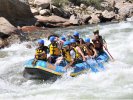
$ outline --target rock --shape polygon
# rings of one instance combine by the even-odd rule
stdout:
[[[39,15],[39,13],[37,9],[33,8],[31,8],[31,11],[34,16],[37,15]]]
[[[22,29],[21,30],[24,32],[31,33],[32,32],[36,32],[40,30],[44,30],[44,28],[33,26],[24,26],[20,28]]]
[[[44,9],[41,7],[39,7],[38,10],[39,12]]]
[[[121,15],[125,15],[123,16],[128,15],[133,11],[131,11],[133,8],[133,4],[129,3],[124,3],[123,6],[122,4],[120,9],[119,7],[119,14]]]
[[[101,7],[105,8],[109,7],[109,3],[107,2],[102,2],[101,5]]]
[[[105,11],[99,14],[98,17],[99,18],[101,23],[104,22],[106,22],[114,20],[115,18],[116,17],[114,12],[113,11],[109,12],[106,10]]]
[[[8,44],[7,39],[1,39],[0,37],[0,49],[4,48],[4,47],[9,45],[9,42]]]
[[[48,38],[49,35],[53,35],[53,32],[49,29],[42,28],[33,26],[25,26],[21,28],[23,32],[27,33],[28,35],[28,39],[31,41],[38,40],[36,39],[43,38]]]
[[[80,9],[80,7],[78,6],[73,7],[76,9]]]
[[[106,18],[111,18],[115,16],[115,13],[113,11],[109,12],[106,10],[102,12],[102,16]]]
[[[91,18],[89,21],[90,24],[96,24],[100,22],[100,18],[99,20],[98,15],[94,14],[93,15],[92,13]]]
[[[31,25],[35,23],[35,20],[33,14],[31,12],[28,1],[26,0],[0,0],[0,16],[5,17],[9,22],[10,20],[10,23],[16,26],[29,25]]]
[[[39,22],[48,23],[63,23],[67,21],[68,21],[68,20],[58,16],[53,15],[48,17],[44,16],[35,16],[38,20]]]
[[[31,7],[32,6],[33,8],[34,4],[34,0],[28,0],[28,1]]]
[[[84,24],[88,24],[89,21],[92,17],[89,15],[83,15],[82,19],[83,19]]]
[[[72,25],[74,24],[72,24],[68,21],[69,22],[65,22],[61,25],[64,27],[67,27]]]
[[[74,25],[79,25],[79,21],[81,20],[77,19],[77,16],[73,15],[72,14],[69,20],[70,23]]]
[[[62,23],[68,22],[68,20],[58,16],[48,16],[50,17],[42,16],[37,16],[35,17],[39,20],[36,22],[36,26],[41,27],[46,27],[53,28],[57,27],[61,27],[64,25]]]
[[[44,10],[40,10],[39,14],[43,16],[50,16],[51,15],[50,10],[46,9],[42,9]]]
[[[35,4],[38,8],[41,7],[42,9],[46,9],[50,7],[50,1],[52,0],[35,0],[34,2],[34,6]]]
[[[70,13],[60,8],[55,7],[57,6],[52,6],[52,13],[53,13],[58,16],[65,18],[70,18]]]
[[[94,12],[95,10],[95,8],[91,6],[90,6],[86,9],[89,11]]]
[[[86,9],[88,7],[84,4],[81,4],[80,7],[82,9]]]
[[[11,33],[15,31],[16,29],[11,23],[4,18],[2,17],[0,17],[0,38],[6,38],[11,35]]]
[[[20,35],[16,34],[12,34],[11,36],[7,38],[7,43],[8,41],[9,45],[16,43],[21,43]]]

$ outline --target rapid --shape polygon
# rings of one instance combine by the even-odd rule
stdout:
[[[116,58],[114,62],[111,61],[105,64],[106,69],[107,70],[96,73],[89,72],[85,74],[80,75],[77,77],[73,78],[69,76],[69,73],[65,75],[60,79],[54,82],[48,82],[33,80],[28,80],[24,79],[22,73],[24,69],[23,65],[26,60],[33,58],[35,52],[35,48],[36,48],[33,43],[31,49],[27,48],[26,49],[26,45],[30,43],[29,42],[25,42],[20,44],[14,44],[9,47],[0,50],[0,100],[41,100],[39,99],[46,100],[86,100],[99,99],[103,100],[112,99],[125,99],[132,100],[133,98],[133,40],[133,22],[122,22],[120,23],[107,24],[105,25],[101,24],[98,26],[100,30],[100,34],[106,39],[109,51],[114,58]],[[93,29],[97,26],[81,26],[83,27],[78,27],[63,29],[59,29],[55,32],[59,34],[63,33],[63,35],[74,32],[75,30],[78,31],[83,38],[90,36],[91,38]]]

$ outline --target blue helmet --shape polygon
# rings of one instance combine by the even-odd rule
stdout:
[[[61,38],[61,40],[66,41],[66,39],[63,35]]]
[[[52,42],[56,41],[55,40],[55,37],[53,36],[51,36],[49,40]]]
[[[74,33],[74,36],[79,36],[79,34],[76,30]]]
[[[38,41],[39,44],[44,44],[44,40],[40,39]]]
[[[63,47],[65,47],[71,44],[71,42],[69,41],[65,41],[63,45]]]
[[[90,38],[86,38],[85,41],[86,43],[90,43]]]
[[[76,43],[76,40],[75,39],[71,39],[70,42],[72,43]]]

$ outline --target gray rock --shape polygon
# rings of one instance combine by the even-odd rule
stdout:
[[[1,34],[4,33],[5,35],[9,35],[17,29],[9,22],[9,21],[2,17],[0,17],[0,30]]]
[[[100,18],[99,20],[98,15],[94,14],[93,15],[92,13],[91,18],[89,21],[90,24],[96,24],[100,22]]]
[[[52,13],[53,13],[58,16],[65,18],[70,18],[70,13],[60,8],[55,7],[57,6],[52,6]]]
[[[71,15],[70,19],[69,20],[70,23],[74,25],[79,25],[79,21],[80,21],[75,15]]]
[[[21,25],[21,26],[24,25],[30,25],[34,24],[35,20],[33,14],[31,12],[28,1],[26,0],[0,0],[0,16],[4,17],[8,20],[14,25],[16,26]]]
[[[50,10],[46,9],[42,9],[44,10],[40,10],[39,14],[43,16],[47,16],[51,15]]]
[[[39,15],[39,11],[37,9],[33,8],[31,8],[31,11],[34,16],[37,15]]]
[[[84,4],[82,4],[81,3],[80,8],[85,9],[88,7]]]
[[[35,0],[34,2],[34,6],[35,4],[38,8],[41,7],[43,8],[41,9],[45,9],[49,7],[50,7],[50,1],[52,0]]]

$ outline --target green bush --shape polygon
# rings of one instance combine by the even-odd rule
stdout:
[[[82,3],[87,5],[88,7],[90,5],[96,7],[98,9],[100,9],[101,8],[100,3],[104,1],[105,0],[68,0],[71,2],[75,4],[76,5],[80,5]]]
[[[67,0],[52,0],[52,4],[58,7],[62,7],[62,6],[70,4],[69,3],[69,1]]]
[[[81,6],[80,5],[81,3],[86,4],[88,6],[92,6],[98,9],[101,9],[101,5],[100,7],[101,2],[105,1],[103,0],[52,0],[52,4],[58,7],[63,7],[61,6],[67,5],[71,2],[75,5]]]

